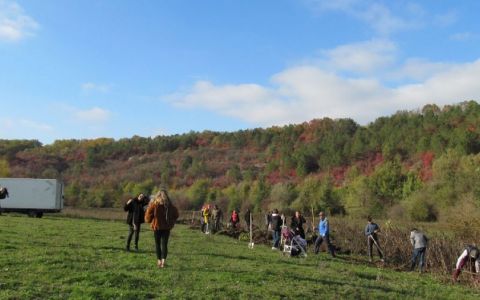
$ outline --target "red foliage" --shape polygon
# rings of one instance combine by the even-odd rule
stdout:
[[[345,178],[345,175],[348,169],[348,167],[346,166],[341,166],[343,167],[339,167],[333,168],[332,172],[331,170],[331,175],[333,179],[335,187],[336,186],[340,186],[343,182]]]
[[[277,183],[282,182],[284,181],[280,173],[281,172],[277,170],[267,175],[269,176],[265,177],[267,178],[267,182],[273,185]]]
[[[384,162],[384,158],[381,152],[377,152],[375,153],[371,153],[367,158],[363,160],[358,162],[356,165],[360,170],[362,174],[368,175],[372,174],[376,167]]]
[[[420,177],[423,182],[427,181],[431,179],[433,175],[432,171],[432,167],[433,161],[435,156],[433,152],[429,151],[428,151],[421,154],[422,168],[420,171]]]

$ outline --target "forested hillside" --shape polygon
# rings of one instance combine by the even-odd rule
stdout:
[[[250,207],[257,211],[271,208],[311,210],[325,209],[330,212],[358,216],[367,215],[410,218],[414,220],[434,220],[448,218],[448,212],[459,214],[474,214],[480,203],[480,105],[473,101],[442,107],[428,105],[417,111],[402,111],[388,117],[382,117],[366,126],[361,126],[350,119],[319,119],[296,125],[229,132],[191,132],[187,134],[146,138],[136,136],[118,140],[106,138],[91,140],[59,140],[48,146],[34,140],[0,140],[0,177],[62,178],[66,184],[65,199],[67,205],[89,207],[103,207],[120,206],[130,196],[140,192],[151,193],[160,186],[167,187],[181,209],[197,209],[206,201],[218,203],[225,209]]]

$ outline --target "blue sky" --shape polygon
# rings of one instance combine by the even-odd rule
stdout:
[[[362,125],[399,110],[416,109],[428,103],[450,104],[472,99],[480,101],[480,25],[477,14],[480,10],[480,1],[469,1],[277,0],[138,0],[134,1],[70,0],[0,0],[0,139],[37,139],[44,143],[50,143],[57,139],[109,137],[154,136],[206,130],[224,131],[296,123],[324,117],[351,117]]]

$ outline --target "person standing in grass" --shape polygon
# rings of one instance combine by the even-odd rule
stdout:
[[[145,221],[151,224],[151,228],[153,229],[156,249],[157,265],[160,269],[164,267],[168,252],[168,243],[171,229],[174,227],[175,223],[179,216],[178,210],[171,202],[166,190],[163,189],[156,194],[154,200],[148,207],[145,214]]]
[[[282,221],[281,217],[279,214],[277,209],[274,209],[272,214],[271,215],[271,225],[272,235],[273,241],[272,250],[278,250],[279,248],[280,237],[281,233]]]
[[[209,205],[208,204],[203,207],[202,212],[203,221],[202,226],[202,232],[208,234],[210,229],[209,230],[210,213]]]
[[[249,230],[250,227],[250,223],[251,213],[250,209],[247,209],[245,213],[244,218],[246,225],[246,230]]]
[[[411,267],[410,269],[412,272],[417,264],[417,259],[418,257],[418,262],[421,274],[423,273],[425,264],[426,248],[428,243],[428,239],[424,233],[419,231],[415,228],[412,228],[410,236],[410,240],[413,247],[413,253],[411,263]]]
[[[216,232],[220,230],[221,226],[221,222],[223,217],[223,213],[221,209],[216,205],[214,205],[213,213],[212,213],[214,225],[214,229]]]
[[[372,260],[372,248],[374,244],[375,246],[381,261],[383,262],[384,260],[383,254],[379,244],[378,235],[377,235],[380,231],[380,227],[375,223],[372,221],[372,217],[369,216],[367,217],[368,223],[365,228],[365,235],[367,238],[368,254],[370,263]]]
[[[144,207],[149,204],[149,199],[142,193],[135,198],[128,200],[124,207],[124,211],[128,212],[127,217],[127,223],[129,226],[129,232],[127,240],[126,249],[127,251],[131,251],[130,250],[131,241],[134,234],[136,239],[134,240],[135,246],[135,251],[138,251],[138,247],[140,228],[142,223],[144,223]]]
[[[291,220],[291,227],[294,231],[295,235],[299,235],[303,238],[301,239],[305,239],[305,232],[303,226],[306,222],[305,218],[303,217],[299,211],[296,211],[294,215]]]
[[[320,220],[319,223],[318,227],[319,235],[315,242],[315,254],[318,254],[320,247],[324,240],[327,244],[327,247],[332,257],[336,257],[334,248],[330,241],[329,234],[329,224],[328,220],[325,216],[325,212],[320,212],[319,215]]]
[[[476,274],[477,281],[480,281],[479,277],[480,275],[480,249],[473,245],[467,245],[464,249],[462,253],[457,260],[456,266],[455,270],[453,274],[453,281],[455,282],[457,281],[462,269],[469,263],[470,267],[470,272]]]
[[[236,210],[234,209],[231,214],[230,221],[231,224],[233,229],[236,229],[237,227],[238,222],[239,224],[239,216]]]

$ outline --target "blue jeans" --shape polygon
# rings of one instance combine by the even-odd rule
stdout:
[[[425,261],[426,247],[421,247],[423,248],[416,248],[413,250],[413,254],[411,262],[411,268],[412,272],[414,270],[417,263],[417,257],[419,261],[420,272],[421,270],[422,272],[425,264]]]
[[[272,234],[273,236],[273,247],[277,248],[279,247],[280,237],[280,233],[282,232],[275,230],[274,230]]]

